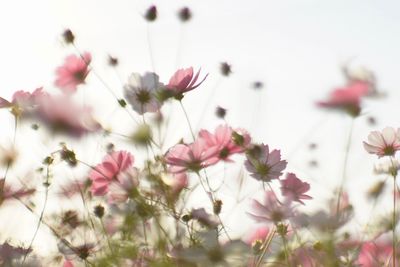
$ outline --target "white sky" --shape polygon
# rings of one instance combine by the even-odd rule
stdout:
[[[184,101],[194,122],[198,121],[211,92],[216,89],[201,126],[211,129],[220,122],[213,118],[215,104],[228,108],[227,122],[249,129],[256,140],[265,142],[282,151],[283,156],[290,155],[288,170],[300,173],[300,177],[311,182],[313,196],[324,195],[340,181],[346,136],[351,122],[346,117],[321,111],[313,103],[327,96],[331,89],[344,83],[338,66],[351,58],[354,66],[363,65],[375,71],[381,89],[390,95],[387,99],[366,102],[364,112],[377,118],[379,124],[373,128],[367,126],[366,116],[356,119],[348,172],[351,197],[361,209],[360,218],[366,218],[365,205],[361,202],[364,192],[377,178],[372,175],[372,165],[375,158],[364,151],[361,142],[366,139],[370,130],[381,129],[385,126],[399,127],[399,85],[400,39],[398,35],[400,28],[399,1],[348,0],[324,1],[317,0],[285,1],[248,0],[156,1],[56,0],[1,0],[0,5],[0,96],[9,99],[14,91],[21,89],[30,91],[39,86],[52,90],[55,69],[72,50],[61,43],[59,35],[67,27],[76,34],[78,48],[92,52],[95,69],[110,85],[115,92],[121,92],[121,85],[115,75],[105,64],[108,53],[120,58],[119,74],[124,81],[131,72],[144,72],[153,69],[149,54],[148,32],[154,60],[154,68],[165,83],[177,67],[195,66],[210,74],[205,83],[186,97]],[[106,105],[109,100],[107,92],[93,75],[88,80],[89,86],[83,88],[82,99],[102,96],[98,103]],[[11,117],[4,110],[0,115],[0,144],[5,145],[12,137]],[[160,18],[148,27],[141,16],[150,4],[157,4]],[[176,11],[183,6],[191,7],[194,20],[183,26],[176,18]],[[228,78],[221,78],[218,72],[219,64],[222,60],[232,64],[234,74]],[[177,118],[174,129],[180,129],[169,135],[171,145],[182,135],[188,136],[186,124],[180,125]],[[263,81],[266,86],[262,91],[251,91],[250,84],[257,80]],[[307,167],[307,161],[317,158],[321,166],[313,171]],[[308,142],[317,142],[319,146],[314,155],[307,150]],[[175,107],[174,116],[182,118],[179,109]]]

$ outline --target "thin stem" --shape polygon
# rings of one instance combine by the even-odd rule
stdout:
[[[392,239],[392,266],[395,267],[396,267],[396,194],[397,184],[396,186],[397,170],[395,163],[394,165],[393,157],[390,157],[392,167],[393,185],[393,216],[392,218],[393,222]]]
[[[179,102],[184,114],[190,130],[192,138],[193,138],[193,142],[195,139],[195,137],[194,132],[191,125],[188,115],[185,109],[181,100]]]
[[[258,260],[255,266],[255,267],[259,267],[260,266],[265,255],[267,251],[269,246],[271,243],[274,236],[276,232],[276,229],[274,229],[270,235],[265,239],[265,243],[263,245],[263,249],[261,255],[260,255]]]
[[[25,263],[26,259],[29,252],[38,233],[40,226],[41,226],[45,211],[47,204],[49,188],[49,166],[47,166],[46,173],[46,180],[44,185],[46,186],[44,201],[43,207],[39,217],[38,223],[35,230],[34,234],[27,249],[22,262],[22,267]]]
[[[337,200],[336,213],[336,219],[339,220],[339,212],[341,199],[344,187],[345,181],[347,177],[347,167],[349,154],[350,150],[352,134],[354,126],[354,118],[352,118],[350,128],[348,135],[345,151],[345,155],[343,164],[342,175],[342,180],[339,188]]]

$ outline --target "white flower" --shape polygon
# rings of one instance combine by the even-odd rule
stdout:
[[[128,83],[124,87],[124,94],[128,102],[137,113],[142,114],[149,112],[155,112],[159,110],[161,106],[161,104],[156,97],[157,90],[165,86],[159,82],[159,76],[156,74],[151,72],[147,72],[142,76],[137,73],[132,73],[129,78]]]
[[[374,166],[374,173],[377,174],[386,174],[391,175],[395,172],[397,172],[400,168],[400,161],[397,159],[393,159],[395,160],[387,160],[383,162],[379,163]]]

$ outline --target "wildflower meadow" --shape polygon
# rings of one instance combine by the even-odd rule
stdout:
[[[166,2],[126,1],[29,1],[17,0],[15,6],[0,3],[0,16],[4,17],[4,40],[0,102],[1,137],[0,142],[0,266],[131,266],[144,267],[203,266],[378,267],[400,267],[399,205],[400,133],[398,79],[398,42],[392,29],[400,25],[395,12],[400,5],[360,1],[270,3],[270,1],[176,1]],[[29,55],[43,57],[43,61],[24,62]]]

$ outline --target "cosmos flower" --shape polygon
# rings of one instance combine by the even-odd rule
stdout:
[[[248,235],[244,237],[244,242],[252,246],[257,242],[263,243],[264,241],[268,236],[270,232],[270,230],[267,226],[263,225],[261,225],[256,228],[251,230],[251,231]]]
[[[91,53],[86,52],[81,56],[74,55],[70,55],[65,58],[64,64],[56,69],[56,73],[57,77],[55,81],[55,85],[59,88],[66,94],[71,94],[76,92],[78,85],[85,83],[85,80],[90,71],[88,67],[91,61]]]
[[[139,172],[137,168],[131,167],[117,175],[117,179],[113,179],[111,183],[109,184],[108,199],[110,203],[119,202],[125,202],[132,194],[139,184]]]
[[[72,99],[59,96],[43,95],[36,100],[37,108],[30,112],[27,117],[33,117],[34,119],[38,119],[44,123],[44,125],[54,132],[60,132],[75,137],[80,137],[87,133],[97,131],[101,129],[100,124],[96,121],[92,115],[92,109],[87,106],[80,106],[74,103]]]
[[[366,267],[387,266],[391,266],[392,264],[391,256],[393,251],[392,246],[390,242],[374,241],[369,241],[364,243],[361,247],[357,262],[361,266]]]
[[[24,111],[30,111],[36,107],[37,105],[37,100],[41,98],[46,96],[47,94],[48,93],[44,92],[42,87],[41,87],[39,88],[38,88],[34,91],[32,93],[21,90],[17,91],[13,94],[11,102],[5,99],[0,97],[0,108],[11,108],[11,112],[16,116],[18,116],[23,115]]]
[[[156,112],[161,108],[161,104],[156,97],[158,90],[165,86],[159,82],[159,76],[156,74],[151,72],[147,72],[142,76],[137,73],[132,73],[129,78],[128,82],[124,87],[124,94],[128,102],[137,113],[142,114],[148,112]]]
[[[305,194],[310,189],[310,185],[308,183],[304,182],[303,182],[292,173],[288,173],[285,180],[280,180],[281,186],[281,191],[283,196],[288,197],[291,201],[296,201],[304,205],[304,203],[302,199],[306,200],[307,199],[313,199],[310,196]]]
[[[395,129],[391,127],[387,127],[382,130],[382,132],[376,131],[371,132],[368,137],[368,143],[364,141],[364,147],[368,153],[378,155],[379,158],[385,156],[393,156],[400,148],[400,129],[395,130]]]
[[[228,158],[233,154],[243,152],[250,142],[250,135],[245,131],[240,129],[235,131],[230,127],[226,125],[219,125],[215,130],[214,134],[212,134],[206,130],[201,130],[199,133],[199,137],[205,141],[207,147],[216,149],[216,156],[221,160],[228,161],[232,161]],[[239,141],[237,141],[238,138],[242,139]]]
[[[340,87],[333,90],[328,99],[329,100],[317,102],[317,106],[324,107],[334,109],[342,110],[348,113],[353,116],[357,116],[361,109],[360,104],[361,98],[367,95],[369,91],[369,84],[365,82],[361,81],[356,81],[344,87]]]
[[[197,172],[203,168],[217,163],[219,159],[215,156],[217,149],[216,147],[208,148],[204,140],[200,138],[190,144],[178,144],[168,150],[165,159],[167,164],[170,165],[169,171],[173,173],[179,173],[184,172],[188,170],[195,172]]]
[[[247,170],[251,173],[251,176],[257,180],[268,182],[274,179],[278,179],[282,175],[282,171],[286,168],[287,163],[285,160],[281,160],[280,150],[272,150],[270,153],[268,145],[260,144],[262,145],[255,145],[253,148],[249,149],[246,155],[247,159],[245,162],[245,166]]]
[[[108,192],[110,183],[119,178],[122,173],[132,166],[134,161],[134,157],[130,153],[126,151],[114,151],[104,157],[103,161],[92,169],[89,174],[89,178],[92,182],[91,190],[93,195],[100,196],[104,195]],[[123,177],[119,179],[124,180]]]
[[[207,78],[208,74],[198,83],[196,84],[200,74],[200,70],[194,75],[193,69],[194,68],[190,67],[189,68],[177,70],[174,75],[170,78],[168,85],[166,87],[167,89],[172,91],[176,94],[178,95],[192,90],[196,88],[202,84],[206,78]]]
[[[289,202],[280,203],[276,197],[274,192],[270,191],[266,191],[264,197],[263,203],[261,203],[257,200],[253,199],[252,202],[252,207],[253,213],[247,213],[256,221],[262,223],[271,222],[276,223],[281,222],[293,216],[293,212]]]

